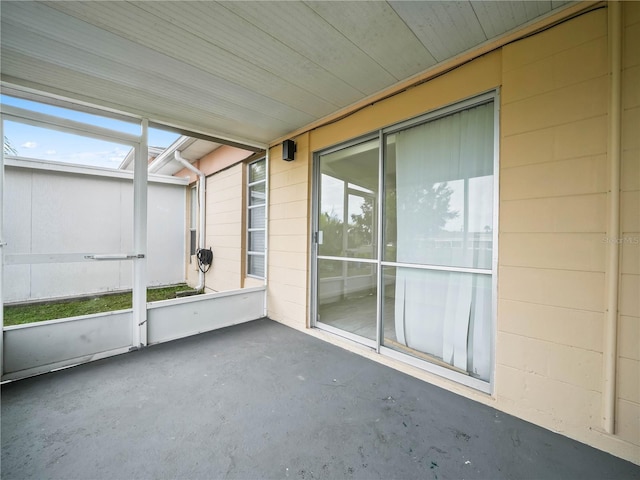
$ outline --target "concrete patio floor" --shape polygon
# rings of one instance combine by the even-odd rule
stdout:
[[[240,478],[343,479],[559,478],[564,479],[640,478],[640,467],[446,391],[269,320],[263,319],[2,386],[2,479],[111,479],[164,478],[197,479]]]

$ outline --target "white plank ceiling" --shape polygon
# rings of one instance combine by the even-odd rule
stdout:
[[[23,2],[3,1],[0,7],[1,33],[0,68],[3,82],[29,87],[147,117],[152,120],[219,136],[264,144],[332,113],[503,34],[569,3],[561,1],[342,1],[228,2],[144,1],[140,2],[86,1]]]

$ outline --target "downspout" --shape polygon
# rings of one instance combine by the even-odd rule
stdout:
[[[199,214],[199,232],[198,249],[204,249],[206,240],[205,233],[205,222],[206,218],[205,213],[206,187],[206,178],[204,173],[196,168],[187,160],[182,157],[179,151],[175,151],[174,156],[175,160],[182,164],[186,168],[194,173],[198,176]],[[199,280],[198,284],[194,289],[198,291],[203,291],[205,286],[205,274],[199,267]]]
[[[609,115],[608,136],[609,184],[609,212],[607,232],[607,270],[605,324],[605,332],[603,356],[604,364],[603,409],[603,426],[606,433],[615,434],[616,380],[618,313],[619,272],[620,198],[621,128],[621,50],[622,25],[621,4],[617,1],[609,1],[608,6],[608,44],[610,68],[609,100],[608,111]]]
[[[269,251],[269,228],[270,188],[270,150],[267,146],[265,153],[266,180],[265,189],[266,194],[265,197],[265,272],[264,285],[265,287],[263,305],[263,314],[266,318],[268,315],[268,291]]]

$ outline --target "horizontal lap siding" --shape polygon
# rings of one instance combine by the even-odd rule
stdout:
[[[206,277],[206,288],[217,292],[241,288],[242,272],[243,208],[243,186],[244,178],[243,174],[244,164],[241,163],[207,178],[206,215],[206,248],[212,247],[214,258],[212,266]]]
[[[307,324],[307,308],[309,296],[308,274],[309,256],[309,236],[310,167],[308,133],[296,138],[297,149],[294,162],[282,161],[282,149],[278,147],[271,150],[269,168],[269,251],[268,274],[268,314],[270,318],[297,328],[304,328]]]
[[[504,403],[515,413],[558,430],[587,430],[600,427],[602,376],[602,342],[605,281],[608,169],[607,164],[607,107],[608,95],[607,10],[599,10],[503,48],[503,80],[501,126],[500,221],[496,391],[498,403]]]

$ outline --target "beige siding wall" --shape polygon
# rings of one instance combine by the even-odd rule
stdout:
[[[205,291],[215,292],[246,288],[259,287],[264,285],[264,279],[246,276],[247,207],[246,203],[247,185],[247,164],[261,158],[257,154],[229,146],[222,146],[196,162],[195,166],[207,175],[206,186],[206,248],[212,247],[214,258],[213,263],[205,277]],[[187,251],[187,281],[192,287],[198,284],[199,274],[196,256],[190,256]],[[188,173],[192,181],[197,180],[196,175],[185,169],[178,173],[181,177]],[[187,206],[187,219],[189,222],[189,200]],[[187,230],[187,246],[189,237]]]
[[[499,274],[498,281],[498,329],[496,347],[496,396],[500,404],[518,415],[561,431],[583,431],[601,428],[602,376],[602,348],[606,247],[603,241],[607,225],[607,138],[608,66],[606,9],[581,17],[503,48],[502,83]]]
[[[245,205],[246,163],[255,158],[255,154],[250,151],[223,145],[194,162],[194,166],[207,176],[206,215],[206,248],[212,247],[214,254],[214,263],[207,274],[205,283],[207,291],[219,291],[264,285],[264,281],[260,279],[245,277],[246,265],[245,231],[246,219]],[[187,283],[193,287],[197,285],[199,280],[196,256],[189,256],[189,234],[188,229],[186,233],[187,257]],[[188,177],[192,183],[190,188],[197,184],[197,175],[186,168],[175,174],[181,177]],[[187,226],[190,220],[190,192],[188,192],[187,205]]]
[[[271,318],[301,329],[308,324],[309,289],[308,284],[311,171],[313,152],[496,87],[501,87],[500,186],[498,300],[494,394],[486,397],[442,379],[435,382],[455,391],[633,461],[640,462],[639,420],[640,336],[639,315],[640,281],[640,246],[632,240],[639,237],[640,67],[640,3],[625,2],[623,158],[622,183],[622,236],[629,239],[622,249],[618,391],[618,433],[614,437],[602,432],[603,339],[604,329],[608,172],[607,139],[608,84],[607,9],[594,11],[492,52],[432,80],[371,105],[339,121],[317,128],[297,138],[298,148],[295,162],[282,162],[280,147],[271,148],[271,180],[268,307]]]
[[[207,178],[206,213],[206,246],[212,248],[214,256],[213,263],[210,270],[206,275],[205,285],[208,291],[222,291],[242,288],[242,279],[243,209],[244,164],[240,163]]]
[[[640,259],[640,89],[640,2],[624,2],[622,112],[623,121],[622,140],[621,199],[621,269],[619,307],[619,328],[618,391],[616,426],[620,436],[636,445],[640,445]]]
[[[296,160],[292,162],[282,161],[282,149],[278,147],[271,149],[269,171],[269,217],[268,290],[268,315],[273,319],[295,327],[302,328],[307,325],[308,315],[307,311],[309,286],[309,231],[310,167],[309,135],[305,134],[296,139],[297,145]]]

